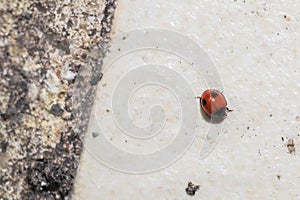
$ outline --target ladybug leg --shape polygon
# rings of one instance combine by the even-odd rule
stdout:
[[[202,98],[198,96],[197,96],[198,97],[194,97],[200,99]]]
[[[232,110],[227,107],[226,108],[227,112],[231,112],[235,110]]]

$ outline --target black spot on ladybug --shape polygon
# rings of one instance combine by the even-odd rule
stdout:
[[[206,101],[207,100],[203,99],[202,98],[201,103],[204,107],[206,105]]]
[[[215,98],[215,97],[219,96],[217,95],[219,94],[213,91],[211,92],[211,96]]]

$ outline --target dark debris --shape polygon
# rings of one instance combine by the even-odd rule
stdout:
[[[295,155],[296,151],[296,147],[295,144],[294,139],[289,139],[287,145],[288,150],[290,154],[294,153]]]
[[[200,185],[195,185],[191,182],[188,182],[188,185],[186,189],[185,190],[188,195],[193,196],[194,196],[196,192],[200,189]]]

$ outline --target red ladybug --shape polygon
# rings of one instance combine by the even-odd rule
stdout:
[[[200,105],[202,109],[209,117],[220,118],[225,117],[227,113],[228,112],[232,111],[227,106],[227,102],[225,97],[220,91],[213,89],[207,89],[209,90],[205,90],[202,94],[201,97],[196,97],[199,98],[200,98]]]

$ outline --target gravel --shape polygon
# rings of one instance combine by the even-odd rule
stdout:
[[[13,199],[70,199],[82,148],[82,139],[85,133],[96,85],[101,79],[101,58],[105,56],[106,46],[110,39],[110,33],[116,2],[112,0],[92,1],[93,0],[73,1],[68,0],[58,1],[39,0],[25,1],[0,1],[0,132],[0,200]]]

